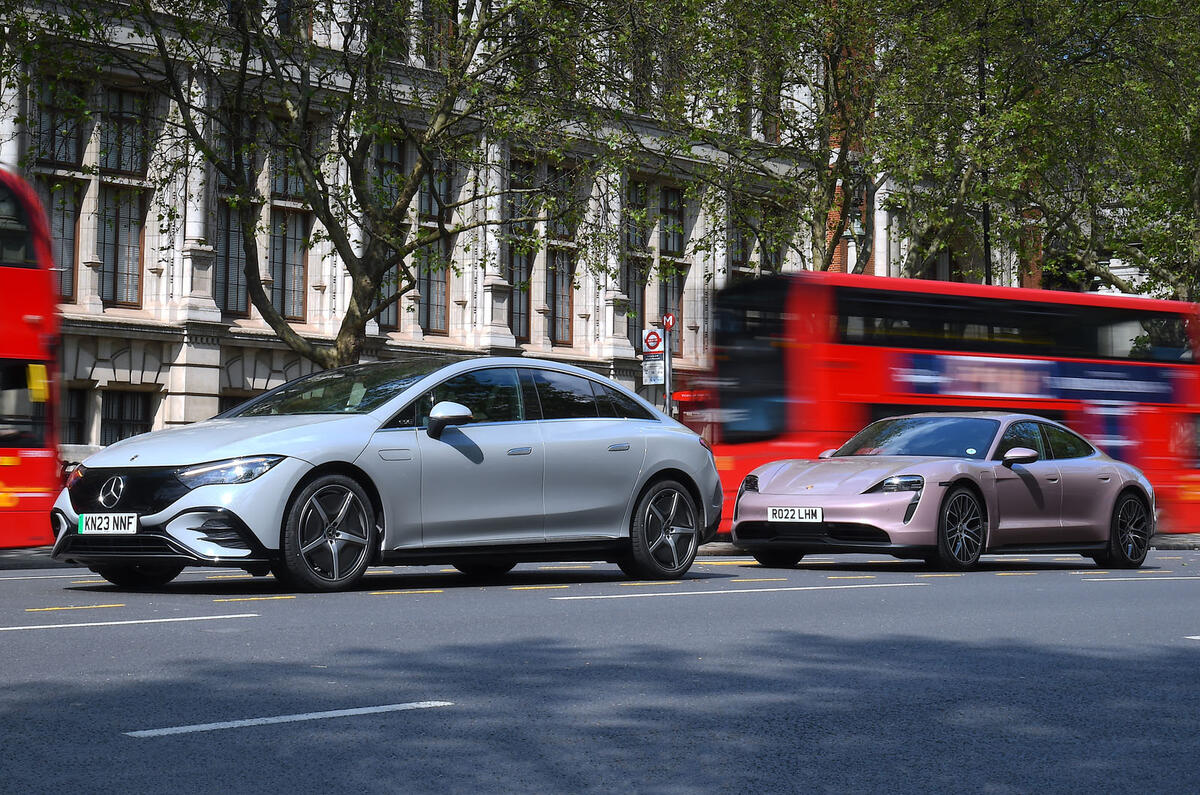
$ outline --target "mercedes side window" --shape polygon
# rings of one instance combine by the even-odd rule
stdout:
[[[447,380],[421,396],[398,414],[389,424],[390,428],[424,427],[428,425],[429,414],[436,403],[446,401],[458,403],[470,409],[473,415],[473,423],[518,421],[523,419],[523,405],[520,387],[515,368],[490,368],[462,374]]]
[[[1054,459],[1068,459],[1085,457],[1092,454],[1095,450],[1085,440],[1066,430],[1049,424],[1043,424],[1042,429],[1047,438]]]
[[[633,419],[654,420],[653,414],[627,395],[616,389],[607,385],[592,381],[592,386],[595,393],[600,416]]]
[[[597,418],[599,414],[596,401],[588,379],[570,374],[547,370],[532,370],[533,375],[541,405],[543,419]]]
[[[1001,460],[1008,451],[1015,448],[1027,448],[1037,451],[1041,460],[1047,457],[1044,441],[1038,423],[1029,421],[1022,421],[1010,425],[1003,435],[995,454],[995,460]]]

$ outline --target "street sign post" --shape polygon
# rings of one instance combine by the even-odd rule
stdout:
[[[664,403],[665,413],[670,417],[672,400],[672,366],[671,355],[672,351],[671,336],[676,319],[674,313],[666,313],[663,317],[664,339]]]
[[[656,329],[644,329],[643,334],[643,384],[648,385],[666,385],[665,360],[665,344],[664,335]]]

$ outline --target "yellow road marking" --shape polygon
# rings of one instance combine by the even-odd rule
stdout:
[[[442,573],[453,573],[458,571],[457,569],[453,568],[447,568],[439,570]]]
[[[244,574],[240,574],[238,575],[211,575],[206,577],[206,579],[213,580],[236,579],[254,579],[254,575]]]
[[[744,561],[711,561],[702,563],[697,565],[714,566],[731,566],[735,565],[746,566],[760,566],[757,562],[750,560],[746,560]]]
[[[238,602],[261,601],[275,600],[296,599],[295,595],[284,595],[282,596],[248,597],[232,598],[223,598],[213,599],[213,602]]]
[[[1025,576],[1036,575],[1038,572],[995,572],[996,576]]]
[[[1078,559],[1077,557],[1060,557],[1058,558],[1053,558],[1053,562],[1067,562],[1074,561]]]
[[[101,579],[99,580],[85,580],[73,581],[69,584],[103,584],[109,581]]]
[[[946,577],[960,577],[965,575],[958,573],[939,573],[935,574],[918,574],[914,577],[923,578]]]
[[[106,604],[96,605],[74,606],[45,607],[43,608],[27,608],[26,612],[62,611],[69,610],[95,609],[104,608],[117,608],[127,606],[123,604]]]
[[[1173,573],[1172,570],[1144,570],[1137,572],[1140,574],[1148,574],[1146,575],[1155,574],[1166,574]]]
[[[787,581],[787,578],[746,578],[736,577],[731,580],[732,581],[740,583],[759,582],[766,582]]]
[[[566,589],[571,586],[565,585],[544,585],[542,586],[515,586],[510,588],[510,590],[536,590],[559,589]]]
[[[639,586],[647,586],[670,585],[679,584],[683,581],[649,581],[645,582],[627,582],[619,583],[620,586],[634,587]]]
[[[370,592],[370,595],[410,595],[433,594],[439,594],[445,592],[441,589],[431,589],[427,590],[400,590],[384,591]]]
[[[1183,556],[1159,556],[1159,559],[1164,560],[1181,560]]]
[[[570,565],[566,566],[539,566],[538,570],[584,570],[594,568],[590,565]]]
[[[871,579],[875,578],[875,575],[850,575],[844,576],[830,575],[827,579]]]

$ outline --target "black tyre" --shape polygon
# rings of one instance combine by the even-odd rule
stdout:
[[[1111,520],[1109,548],[1101,565],[1117,568],[1138,569],[1143,563],[1148,553],[1150,542],[1152,524],[1148,507],[1139,495],[1127,492],[1119,497],[1115,506]]]
[[[630,577],[644,579],[674,579],[686,573],[694,561],[699,542],[702,521],[694,502],[686,487],[676,481],[664,480],[651,485],[640,497],[633,514],[629,552],[619,561],[620,568]]]
[[[753,557],[761,566],[771,568],[790,568],[795,566],[803,557],[803,553],[778,550],[766,550],[753,553]]]
[[[973,491],[963,486],[951,490],[944,499],[939,513],[938,542],[936,565],[949,570],[968,570],[976,565],[982,553],[985,539],[985,525],[984,512],[979,499]]]
[[[514,568],[516,562],[510,561],[459,561],[452,564],[461,573],[473,579],[494,579],[502,576]]]
[[[180,564],[159,564],[140,563],[136,564],[114,564],[95,567],[96,573],[116,586],[135,588],[160,587],[167,584],[176,578],[185,567]]]
[[[370,563],[376,546],[376,528],[371,503],[364,489],[351,477],[331,474],[316,478],[295,496],[288,508],[282,538],[282,570],[274,569],[277,577],[283,573],[281,580],[291,587],[309,591],[330,591],[347,589],[357,583]]]

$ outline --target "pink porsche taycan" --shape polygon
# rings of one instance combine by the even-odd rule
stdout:
[[[932,413],[893,417],[870,424],[839,449],[823,452],[818,460],[778,460],[757,468],[742,481],[735,507],[732,530],[733,542],[766,566],[791,567],[807,553],[851,552],[880,553],[925,560],[932,565],[957,570],[972,568],[984,553],[1079,553],[1106,567],[1137,568],[1144,562],[1155,522],[1154,489],[1139,469],[1107,456],[1082,437],[1056,422],[1023,414],[974,412],[958,414]]]

